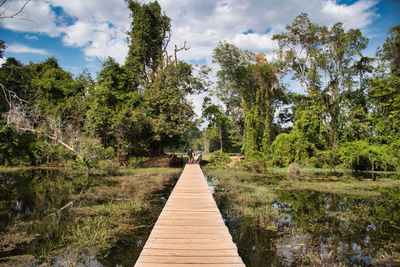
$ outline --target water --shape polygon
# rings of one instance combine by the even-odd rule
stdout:
[[[118,239],[110,250],[95,252],[86,251],[87,255],[72,253],[66,255],[58,252],[69,246],[68,242],[63,241],[64,235],[69,234],[76,221],[76,214],[71,211],[71,207],[78,207],[83,200],[84,205],[99,204],[110,200],[102,199],[100,195],[98,199],[79,199],[80,194],[90,187],[94,187],[100,184],[107,184],[111,190],[115,182],[97,177],[71,176],[59,170],[38,169],[8,172],[0,172],[0,264],[15,265],[40,265],[44,258],[50,258],[51,265],[104,266],[133,266],[141,251],[167,199],[179,176],[175,176],[160,190],[150,194],[145,198],[148,208],[139,213],[138,218],[135,217],[135,223],[133,230],[125,231],[114,238]],[[74,200],[71,205],[61,211],[59,209]]]
[[[245,217],[235,211],[225,188],[218,181],[217,177],[208,178],[209,184],[213,189],[214,196],[241,256],[246,266],[336,265],[341,264],[361,266],[372,266],[377,265],[396,266],[399,262],[389,256],[386,260],[379,256],[382,248],[388,246],[387,251],[399,251],[400,237],[400,187],[379,189],[381,196],[362,196],[327,193],[323,193],[312,190],[277,190],[273,193],[277,196],[270,206],[273,215],[271,219],[276,228],[269,230],[260,226],[250,218]],[[268,177],[264,179],[257,177],[253,182],[263,186],[276,183],[276,179],[284,179],[277,174],[274,178]],[[390,174],[364,176],[358,174],[350,179],[376,179],[378,184],[380,177],[390,178]],[[314,174],[312,179],[329,178],[329,174]],[[342,175],[333,174],[331,180],[343,179]],[[349,179],[350,174],[345,174],[345,179]],[[391,178],[398,179],[397,173]]]
[[[162,190],[153,193],[148,201],[151,208],[137,217],[138,224],[143,226],[133,232],[128,233],[120,238],[116,246],[115,246],[108,252],[109,254],[101,261],[101,265],[95,265],[98,266],[133,266],[140,254],[150,234],[152,229],[169,197],[180,175],[178,174],[164,186]]]

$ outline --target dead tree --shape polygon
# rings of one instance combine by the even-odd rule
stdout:
[[[10,9],[12,3],[18,2],[19,1],[1,0],[0,3],[0,20],[5,19],[10,19],[17,18],[18,15],[22,13],[22,12],[31,0],[27,0],[23,3],[22,7],[20,7],[15,11],[14,11],[9,14],[7,14]],[[27,18],[22,18],[25,19]]]

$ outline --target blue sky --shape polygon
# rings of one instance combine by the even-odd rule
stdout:
[[[389,27],[400,23],[400,0],[269,0],[265,1],[259,0],[159,0],[161,6],[172,20],[172,31],[171,48],[175,44],[182,45],[185,40],[192,48],[180,54],[180,58],[195,64],[211,64],[212,50],[220,40],[226,40],[242,48],[265,53],[268,59],[273,58],[273,50],[277,48],[277,44],[271,40],[272,35],[283,31],[286,24],[290,24],[294,17],[303,12],[308,13],[312,21],[319,24],[331,25],[339,21],[343,22],[346,28],[359,28],[371,41],[365,53],[371,56],[375,55],[376,47],[384,42]],[[122,64],[127,53],[126,33],[129,29],[131,21],[130,14],[123,0],[67,0],[31,0],[18,18],[0,20],[0,39],[5,40],[8,47],[4,57],[14,57],[26,64],[31,61],[39,62],[51,56],[57,58],[61,66],[74,74],[80,73],[83,69],[87,69],[94,75],[100,68],[100,62],[108,56],[113,57]],[[7,13],[17,10],[26,0],[14,0],[9,2]],[[196,96],[193,100],[198,110],[202,98]]]

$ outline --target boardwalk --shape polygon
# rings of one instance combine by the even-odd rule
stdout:
[[[150,235],[137,261],[135,266],[200,266],[204,267],[209,266],[244,266],[242,260],[237,253],[237,249],[227,228],[224,224],[222,217],[210,192],[199,165],[195,164],[191,165],[187,164],[179,180],[171,194]]]

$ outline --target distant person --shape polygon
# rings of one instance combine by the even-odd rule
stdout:
[[[193,159],[193,152],[191,148],[190,150],[189,148],[188,152],[187,156],[188,154],[189,163],[192,163]]]

